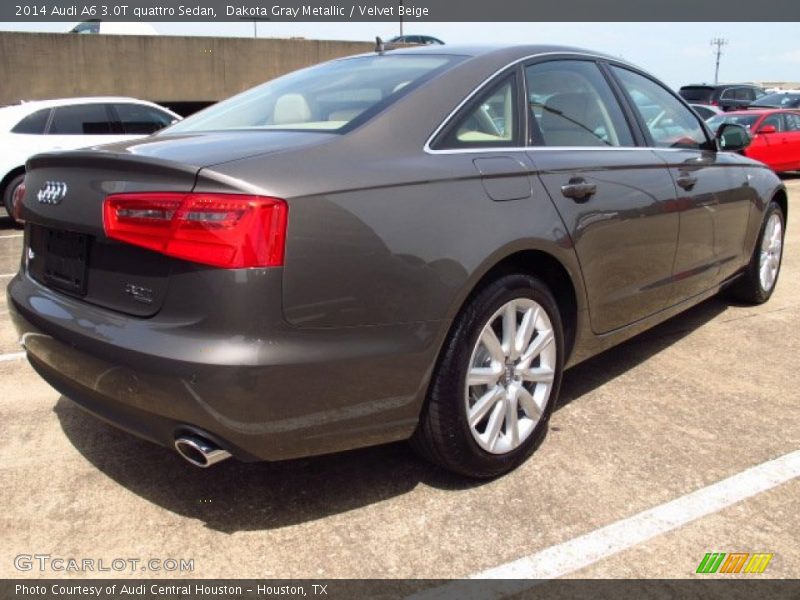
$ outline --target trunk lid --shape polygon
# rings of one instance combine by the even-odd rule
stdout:
[[[72,152],[40,154],[28,160],[22,215],[26,222],[24,265],[29,275],[46,287],[99,306],[135,316],[146,317],[156,314],[162,306],[167,293],[170,277],[197,266],[152,251],[108,239],[103,228],[103,203],[107,195],[134,192],[191,192],[195,187],[200,169],[216,164],[279,151],[330,139],[328,134],[285,132],[232,132],[179,136],[159,136]],[[245,182],[215,181],[215,186],[233,193],[241,190],[252,194],[254,189],[235,189],[232,185],[246,186]]]

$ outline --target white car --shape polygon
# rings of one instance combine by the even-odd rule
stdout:
[[[14,192],[23,181],[25,172],[24,163],[31,156],[41,152],[67,150],[144,137],[181,119],[178,115],[156,104],[131,98],[117,97],[96,97],[62,99],[28,102],[0,108],[0,196],[8,213],[12,215]]]

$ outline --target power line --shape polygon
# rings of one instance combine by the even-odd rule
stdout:
[[[711,46],[716,46],[715,55],[716,53],[716,59],[715,72],[714,83],[717,85],[718,81],[720,58],[722,54],[722,47],[728,44],[728,40],[726,39],[717,37],[711,40]]]

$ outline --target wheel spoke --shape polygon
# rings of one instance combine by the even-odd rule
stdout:
[[[533,368],[519,369],[517,371],[524,382],[552,383],[554,376],[554,370],[548,367],[531,367]]]
[[[529,346],[535,329],[535,325],[539,312],[538,306],[536,309],[530,308],[525,312],[520,326],[515,337],[513,359],[518,358]]]
[[[503,372],[502,368],[498,363],[494,363],[491,367],[473,367],[469,372],[467,382],[468,386],[491,385],[496,384]]]
[[[537,403],[533,396],[524,388],[521,387],[517,395],[517,399],[520,406],[528,417],[537,420],[542,416],[543,410]]]
[[[501,364],[503,364],[505,360],[505,354],[500,342],[491,327],[487,326],[483,331],[481,337],[481,341],[486,348],[493,360]]]
[[[506,404],[505,429],[507,435],[510,436],[510,440],[511,448],[515,448],[519,443],[518,405],[518,391],[509,391],[509,393]]]
[[[505,356],[514,360],[514,345],[517,329],[517,309],[514,301],[507,304],[503,313],[502,349]]]
[[[497,442],[499,435],[505,416],[505,402],[501,401],[496,403],[490,417],[486,428],[485,437],[486,442],[490,450],[493,450]]]
[[[522,366],[526,366],[542,352],[554,339],[552,330],[546,329],[548,330],[540,330],[537,335],[525,351],[520,360]]]
[[[471,408],[468,416],[469,420],[470,426],[475,427],[481,422],[489,411],[499,402],[503,399],[505,391],[502,387],[497,386],[481,396]]]

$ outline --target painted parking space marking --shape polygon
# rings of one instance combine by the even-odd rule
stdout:
[[[23,233],[20,233],[16,234],[12,234],[0,235],[0,239],[20,238],[24,236],[24,234]]]
[[[758,465],[718,482],[578,537],[510,562],[470,575],[470,579],[513,579],[494,588],[483,587],[479,590],[462,582],[456,582],[420,593],[415,598],[435,599],[451,597],[455,592],[462,598],[482,597],[500,597],[522,591],[536,585],[538,580],[562,577],[703,517],[720,511],[732,505],[800,477],[800,449]]]
[[[14,353],[0,354],[0,362],[5,362],[19,360],[25,358],[26,354],[25,352],[18,352]]]

